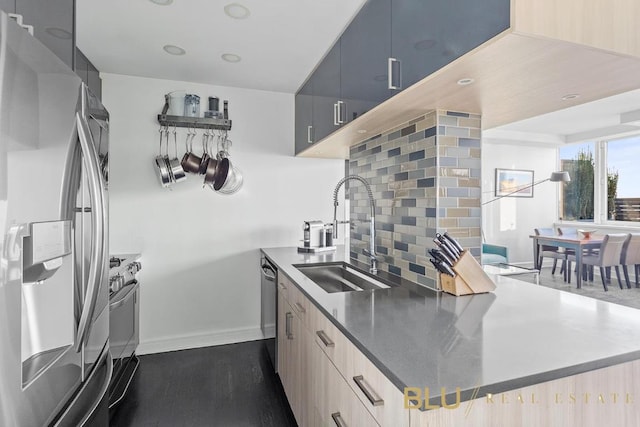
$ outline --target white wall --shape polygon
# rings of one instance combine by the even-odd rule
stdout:
[[[140,353],[164,351],[260,338],[260,298],[259,247],[297,246],[302,238],[302,221],[308,219],[332,220],[333,212],[331,200],[333,187],[344,174],[344,161],[293,158],[294,96],[289,94],[108,74],[102,74],[104,103],[111,115],[110,152],[110,253],[142,252],[140,324]],[[229,100],[230,117],[233,121],[231,159],[244,173],[244,187],[235,195],[225,196],[202,187],[202,179],[192,175],[169,191],[160,186],[153,165],[159,145],[157,115],[162,109],[165,93],[182,89],[201,96],[201,113],[206,109],[208,96],[214,95]],[[181,155],[186,130],[178,128]]]
[[[506,197],[482,206],[482,219],[485,242],[507,246],[509,251],[509,261],[513,263],[526,263],[533,264],[533,247],[530,237],[534,232],[534,228],[552,227],[557,218],[558,184],[545,182],[534,187],[533,198],[522,198]],[[483,140],[482,151],[482,203],[495,198],[495,168],[534,170],[534,181],[546,179],[557,169],[557,148],[548,145],[532,146],[523,142],[515,141],[508,143],[494,143]]]

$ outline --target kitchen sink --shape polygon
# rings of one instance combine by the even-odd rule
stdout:
[[[350,266],[346,263],[323,263],[319,264],[306,264],[294,265],[297,269],[321,288],[329,293],[358,291],[379,289],[384,288],[389,288],[390,286],[371,278]]]

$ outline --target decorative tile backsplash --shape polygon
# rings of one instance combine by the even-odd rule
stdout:
[[[429,262],[428,249],[435,246],[432,241],[436,233],[447,231],[476,256],[480,256],[481,235],[480,184],[480,128],[480,115],[450,111],[436,110],[352,147],[348,167],[350,174],[360,175],[370,183],[376,203],[376,251],[381,257],[379,269],[432,288],[437,288],[436,272]],[[369,203],[365,187],[354,181],[349,184],[350,216],[353,223],[350,239],[351,257],[368,264],[363,251],[369,244]]]

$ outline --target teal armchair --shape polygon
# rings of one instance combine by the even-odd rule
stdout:
[[[482,246],[482,253],[481,260],[482,264],[489,264],[508,263],[508,251],[507,247],[498,245],[483,243]]]

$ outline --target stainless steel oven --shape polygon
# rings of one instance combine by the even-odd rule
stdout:
[[[261,271],[261,329],[265,340],[265,344],[271,361],[277,372],[277,341],[276,337],[277,301],[277,268],[267,258],[263,256],[260,263]]]
[[[135,354],[139,341],[139,288],[140,284],[136,276],[141,267],[138,254],[111,256],[110,281],[110,326],[109,333],[110,347],[113,358],[113,375],[109,390],[109,408],[111,409],[124,398],[139,364],[139,360]]]

